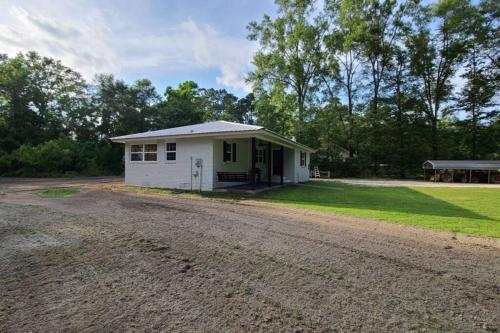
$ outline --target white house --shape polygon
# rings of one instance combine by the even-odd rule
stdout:
[[[151,187],[210,191],[214,189],[247,184],[252,188],[288,183],[303,182],[309,180],[309,168],[310,154],[315,150],[259,126],[250,125],[221,121],[214,121],[205,123],[115,137],[110,140],[125,144],[125,183],[132,185]]]

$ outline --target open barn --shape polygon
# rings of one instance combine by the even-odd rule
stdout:
[[[423,163],[424,177],[426,180],[426,170],[432,170],[429,179],[432,181],[474,183],[478,183],[482,182],[487,183],[500,183],[500,161],[492,160],[428,160]]]

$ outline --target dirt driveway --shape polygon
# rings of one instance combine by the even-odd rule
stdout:
[[[338,332],[347,331],[379,332],[386,331],[439,331],[490,332],[500,330],[500,251],[494,244],[473,239],[455,238],[450,234],[390,224],[267,206],[175,197],[157,197],[128,193],[115,186],[93,184],[74,197],[55,199],[41,198],[27,191],[15,191],[16,186],[9,187],[0,198],[0,332],[21,332],[200,331]]]

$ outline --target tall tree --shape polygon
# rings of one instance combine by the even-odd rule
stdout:
[[[255,98],[253,93],[249,93],[244,97],[239,99],[237,105],[238,114],[241,114],[243,119],[243,123],[250,124],[250,125],[254,124],[255,120]]]
[[[361,51],[359,47],[352,37],[354,34],[353,26],[341,18],[340,13],[341,2],[334,0],[325,1],[325,14],[323,18],[324,24],[330,28],[324,36],[325,53],[321,75],[321,80],[325,88],[325,94],[329,100],[335,103],[338,96],[338,90],[345,94],[347,105],[347,114],[345,118],[345,126],[343,126],[346,138],[347,149],[349,153],[349,157],[353,158],[355,154],[357,144],[355,138],[355,111],[359,80],[357,80],[359,67],[361,63]],[[340,119],[344,124],[344,119],[339,115]],[[340,112],[341,108],[334,108]]]
[[[500,38],[498,37],[499,19],[498,13],[491,12],[490,3],[485,1],[479,6],[470,11],[469,20],[474,22],[465,28],[470,29],[468,36],[468,50],[465,60],[462,77],[466,82],[457,97],[457,106],[468,115],[465,121],[469,130],[470,136],[470,158],[476,159],[478,155],[478,138],[482,122],[493,120],[498,114],[497,105],[494,101],[500,86],[498,82],[500,68],[494,64],[500,64],[497,60],[500,54],[498,50]]]
[[[153,123],[154,129],[158,129],[188,125],[199,123],[204,121],[207,116],[202,107],[202,101],[200,95],[200,89],[196,83],[192,81],[187,81],[180,84],[177,89],[171,87],[167,87],[164,96],[164,100],[157,105],[157,111]]]
[[[451,96],[453,88],[450,81],[454,76],[467,51],[467,41],[463,32],[467,32],[468,18],[471,12],[471,6],[469,0],[441,0],[436,4],[430,7],[423,7],[425,18],[416,21],[417,31],[409,39],[407,45],[411,55],[412,74],[420,81],[422,89],[421,93],[425,103],[425,111],[432,130],[431,145],[434,159],[438,158],[439,152],[439,124],[441,117],[446,116],[451,109],[442,107]]]
[[[297,122],[294,132],[300,139],[306,116],[306,102],[309,94],[316,89],[314,82],[317,78],[320,70],[320,63],[322,55],[321,48],[321,31],[317,25],[310,23],[310,16],[313,9],[312,0],[275,0],[278,7],[278,17],[274,20],[266,15],[260,23],[251,22],[248,27],[250,32],[249,39],[259,41],[261,48],[255,55],[253,61],[255,68],[254,72],[250,74],[249,78],[254,84],[267,85],[271,91],[278,84],[284,89],[278,88],[274,93],[281,90],[286,93],[292,93],[296,100]]]
[[[415,143],[419,141],[419,137],[425,137],[424,133],[418,133],[415,130],[423,120],[422,110],[423,108],[417,87],[416,87],[410,74],[410,67],[408,50],[401,46],[394,48],[394,53],[390,63],[388,64],[385,82],[383,89],[386,96],[383,101],[389,111],[389,115],[386,126],[387,131],[384,135],[393,137],[391,141],[386,153],[388,158],[388,162],[393,166],[399,177],[405,178],[412,165],[417,155],[415,151]]]
[[[281,84],[277,83],[270,92],[259,89],[255,91],[255,111],[257,119],[257,124],[285,136],[293,136],[293,108],[295,104],[294,96],[287,94]]]
[[[495,106],[493,99],[497,92],[495,89],[495,84],[485,71],[484,60],[478,55],[478,51],[474,45],[471,51],[466,67],[466,72],[461,76],[467,81],[458,96],[458,107],[462,109],[467,115],[466,122],[470,130],[471,136],[470,159],[477,159],[477,150],[479,130],[481,122],[488,120],[493,120],[499,113]]]
[[[378,109],[380,91],[385,72],[393,55],[393,49],[401,40],[402,34],[405,29],[405,22],[411,14],[414,7],[414,1],[378,0],[343,0],[338,7],[339,9],[339,25],[345,27],[349,27],[349,34],[347,38],[357,45],[368,68],[372,93],[370,104],[370,109],[374,111]]]
[[[85,92],[86,86],[84,81],[78,73],[62,65],[60,61],[40,56],[34,52],[29,52],[25,54],[19,54],[13,58],[5,56],[0,56],[0,118],[3,125],[3,134],[2,146],[7,150],[15,149],[24,143],[36,144],[68,134],[66,120],[67,113],[79,106],[79,99]]]

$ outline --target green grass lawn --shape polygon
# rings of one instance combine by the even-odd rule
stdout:
[[[74,195],[80,192],[79,188],[72,187],[70,188],[51,188],[38,192],[37,194],[42,197],[51,198],[58,198],[70,196]]]
[[[280,205],[351,216],[383,220],[396,223],[405,224],[474,235],[500,238],[500,189],[496,188],[420,187],[383,187],[351,186],[343,183],[331,181],[311,181],[307,183],[316,187],[290,186],[252,195],[205,192],[201,195],[205,197],[238,200],[252,200],[268,202]],[[145,191],[153,193],[187,196],[197,196],[201,194],[174,190],[134,188],[135,191]]]
[[[315,186],[324,186],[325,188],[302,187],[298,186],[282,188],[256,195],[256,199],[287,206],[352,216],[379,219],[397,223],[406,224],[481,236],[500,237],[500,190],[496,188],[473,188],[429,187],[381,187],[351,186],[337,182],[312,181],[308,183]]]

